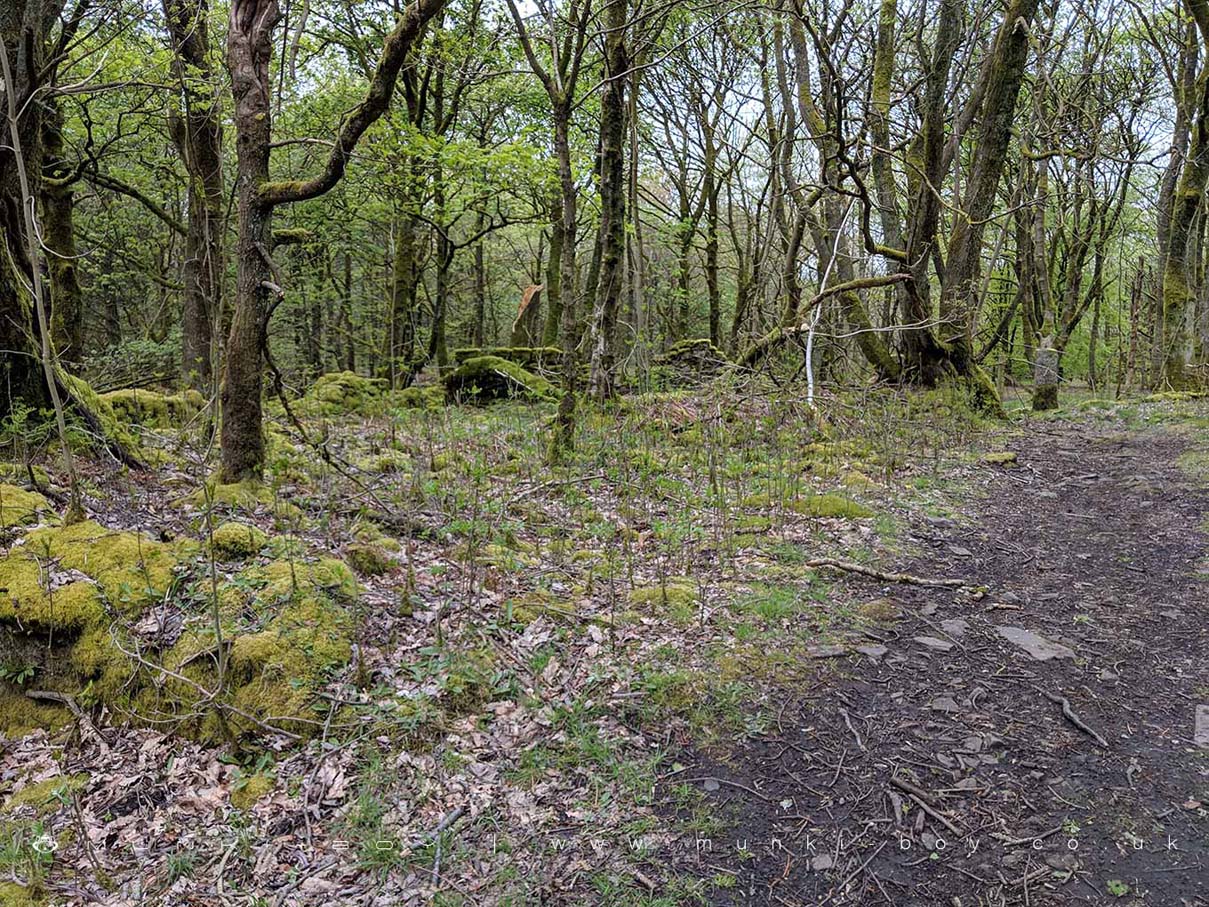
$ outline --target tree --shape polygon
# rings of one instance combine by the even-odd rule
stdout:
[[[274,33],[281,14],[277,0],[234,0],[231,6],[227,53],[235,106],[233,116],[236,133],[238,210],[237,269],[236,293],[221,394],[223,418],[221,436],[222,478],[229,482],[261,479],[266,456],[262,426],[263,360],[268,322],[275,303],[284,292],[270,251],[274,208],[319,197],[338,183],[361,136],[389,107],[399,72],[426,23],[439,12],[445,0],[416,0],[401,14],[387,39],[363,101],[343,118],[322,173],[307,180],[271,182],[269,169],[272,134],[270,65]]]

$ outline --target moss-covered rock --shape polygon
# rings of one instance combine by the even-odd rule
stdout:
[[[833,493],[822,493],[805,497],[795,501],[791,509],[799,513],[822,518],[836,518],[859,519],[873,516],[873,511],[848,497]]]
[[[60,371],[59,376],[69,395],[90,413],[97,421],[106,441],[116,444],[133,456],[138,456],[142,453],[137,436],[131,431],[129,426],[118,418],[111,404],[105,400],[84,380]]]
[[[394,563],[384,549],[374,544],[356,543],[345,547],[345,556],[356,572],[365,576],[381,576],[388,572],[394,567]]]
[[[5,689],[6,685],[0,684],[0,736],[15,739],[40,729],[52,732],[67,724],[73,718],[65,707],[33,700],[15,688]],[[4,645],[0,632],[0,648]]]
[[[343,371],[320,376],[298,404],[299,411],[307,415],[335,415],[346,414],[372,415],[382,412],[385,407],[385,396],[388,383],[385,379],[365,377],[350,371]]]
[[[0,484],[0,529],[8,528],[36,521],[43,512],[53,513],[53,508],[43,495],[8,484]]]
[[[980,462],[986,465],[994,465],[1011,466],[1016,464],[1018,460],[1018,456],[1016,452],[1008,451],[994,451],[983,454],[980,458]]]
[[[446,393],[444,387],[438,383],[422,386],[414,386],[392,392],[389,396],[390,403],[399,409],[418,409],[437,410],[442,408],[446,402]]]
[[[83,773],[72,775],[60,775],[37,782],[26,784],[7,797],[0,808],[0,812],[10,813],[29,806],[39,815],[43,814],[58,801],[61,796],[82,788],[88,777]]]
[[[656,358],[655,363],[660,368],[671,384],[681,384],[692,383],[715,376],[728,364],[729,360],[724,353],[712,344],[709,338],[695,338],[678,342]]]
[[[122,389],[98,395],[98,399],[109,406],[117,419],[133,425],[161,429],[180,427],[204,408],[206,399],[196,390],[188,390],[180,394],[168,395],[144,389]]]
[[[697,616],[699,605],[699,591],[697,583],[691,577],[671,577],[661,582],[646,586],[635,587],[631,592],[629,598],[630,604],[636,609],[660,616],[668,616],[676,623],[689,623]]]
[[[196,543],[169,546],[129,533],[110,532],[92,522],[70,527],[38,529],[0,563],[0,657],[43,659],[34,666],[38,686],[72,694],[84,707],[103,702],[117,715],[167,728],[176,719],[184,732],[215,743],[260,733],[266,724],[306,736],[322,725],[311,710],[318,690],[351,658],[351,619],[344,606],[359,593],[349,566],[335,558],[285,559],[247,566],[219,588],[219,613],[228,654],[223,696],[214,701],[206,691],[218,691],[216,631],[206,602],[187,618],[178,639],[160,644],[132,638],[145,608],[161,601],[176,577],[177,560],[196,549]],[[1,690],[0,707],[22,705],[20,721],[9,722],[6,733],[15,733],[63,719],[59,713],[36,711],[14,690]],[[235,531],[242,544],[254,527],[241,526]],[[138,647],[144,653],[141,662],[128,655]]]
[[[488,355],[469,359],[444,378],[445,391],[448,399],[455,402],[486,402],[499,399],[518,398],[539,401],[555,399],[555,389],[550,382],[515,363],[497,356]]]
[[[200,507],[211,505],[227,510],[252,513],[262,508],[285,520],[297,519],[302,515],[302,511],[298,506],[278,497],[270,486],[254,481],[246,481],[238,483],[222,484],[212,481],[203,488],[198,489],[192,496],[192,503]]]
[[[216,558],[230,560],[242,559],[256,555],[267,545],[268,537],[264,531],[253,525],[237,521],[229,521],[217,527],[212,533],[211,546]]]
[[[561,362],[562,350],[556,347],[493,347],[485,348],[470,347],[455,349],[452,354],[455,364],[460,365],[472,359],[487,356],[495,356],[515,363],[529,370],[539,372],[556,366]]]

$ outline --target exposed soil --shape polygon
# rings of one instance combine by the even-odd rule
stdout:
[[[674,786],[688,783],[704,793],[706,812],[722,819],[726,830],[680,841],[668,856],[679,870],[713,879],[711,904],[1051,905],[1084,903],[1209,905],[1209,752],[1193,744],[1195,706],[1209,701],[1209,603],[1201,570],[1209,497],[1191,485],[1175,463],[1184,442],[1156,428],[1125,434],[1087,425],[1050,423],[1029,427],[1014,442],[1018,465],[988,466],[988,494],[968,523],[919,519],[910,532],[927,555],[903,566],[915,575],[966,577],[978,590],[887,587],[851,576],[848,586],[868,598],[890,595],[902,613],[867,642],[877,648],[837,661],[838,673],[782,705],[771,732],[722,756],[691,752],[661,785],[666,810],[688,813]],[[1072,650],[1040,662],[1000,634],[1002,626],[1019,627]],[[1082,731],[1052,698],[1066,697]]]

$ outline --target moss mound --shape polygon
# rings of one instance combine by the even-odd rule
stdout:
[[[302,512],[300,508],[290,502],[279,499],[271,487],[254,481],[225,484],[209,481],[205,488],[198,489],[191,498],[192,503],[200,507],[210,504],[225,510],[253,513],[262,507],[283,519],[294,519],[300,516]]]
[[[44,496],[13,485],[0,483],[0,530],[36,521],[42,512],[53,513],[53,508]]]
[[[657,615],[667,615],[675,622],[684,623],[692,621],[697,615],[699,600],[699,592],[697,584],[690,577],[672,577],[661,583],[637,587],[632,590],[629,597],[630,603],[634,608],[645,610]]]
[[[195,390],[188,390],[181,394],[167,395],[143,389],[124,389],[97,395],[98,399],[108,405],[117,419],[130,424],[151,428],[164,429],[182,426],[205,407],[205,398]]]
[[[349,371],[321,375],[304,396],[297,409],[308,415],[338,415],[344,413],[354,413],[362,415],[378,414],[385,409],[386,379],[368,378]]]
[[[446,397],[453,402],[487,402],[498,399],[517,398],[539,401],[555,400],[555,389],[550,382],[515,363],[497,356],[488,355],[468,359],[444,378]]]
[[[349,562],[357,573],[367,576],[380,576],[390,571],[395,564],[383,548],[375,544],[357,543],[345,547],[345,555]]]
[[[529,370],[540,372],[558,366],[561,360],[562,350],[556,347],[493,347],[485,348],[470,347],[455,349],[452,354],[454,362],[460,365],[472,359],[488,356],[495,356],[515,363]]]
[[[94,523],[34,530],[0,562],[0,663],[32,670],[37,686],[71,694],[85,707],[104,702],[114,714],[159,727],[173,727],[213,743],[261,733],[267,725],[305,736],[323,726],[311,710],[318,691],[351,657],[351,621],[344,605],[359,593],[355,577],[347,564],[332,558],[278,560],[248,566],[219,587],[218,598],[228,669],[217,709],[209,697],[219,688],[217,639],[209,600],[170,596],[181,562],[198,549],[195,543],[163,544],[133,533],[109,531]],[[0,706],[8,717],[4,731],[13,734],[63,723],[65,711],[30,702],[12,684],[0,684]],[[150,607],[168,601],[186,605],[178,638],[146,636]],[[244,552],[265,536],[253,526],[226,523],[225,533]]]
[[[793,509],[797,512],[815,517],[857,519],[873,516],[873,510],[847,497],[833,493],[823,493],[807,497],[795,503]]]
[[[229,521],[214,529],[211,539],[211,546],[215,556],[220,559],[237,560],[253,556],[262,550],[268,542],[268,536],[264,531],[253,525],[236,521]]]

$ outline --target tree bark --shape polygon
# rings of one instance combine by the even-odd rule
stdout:
[[[625,183],[624,160],[625,98],[629,62],[626,38],[627,0],[607,0],[604,75],[601,102],[601,160],[600,193],[602,215],[600,229],[601,265],[591,328],[592,351],[590,369],[589,394],[601,402],[615,396],[616,342],[617,314],[622,291],[623,263],[625,244]]]
[[[188,175],[188,219],[182,273],[182,375],[187,386],[209,394],[212,387],[214,359],[213,336],[221,308],[222,274],[222,238],[225,224],[221,107],[211,59],[208,26],[208,0],[162,0],[174,55],[173,70],[179,85],[178,100],[182,112],[172,115],[172,136]]]
[[[273,33],[281,15],[277,0],[232,0],[227,51],[234,101],[233,120],[236,128],[238,221],[236,301],[229,335],[222,393],[223,418],[221,435],[222,479],[228,482],[261,479],[265,460],[262,419],[263,363],[271,298],[281,298],[270,254],[272,216],[275,206],[316,198],[331,189],[342,178],[353,150],[364,133],[389,107],[398,73],[424,26],[442,7],[444,0],[417,0],[405,9],[386,38],[380,59],[362,101],[343,118],[321,174],[308,180],[269,182],[271,120],[269,66],[273,48]]]

